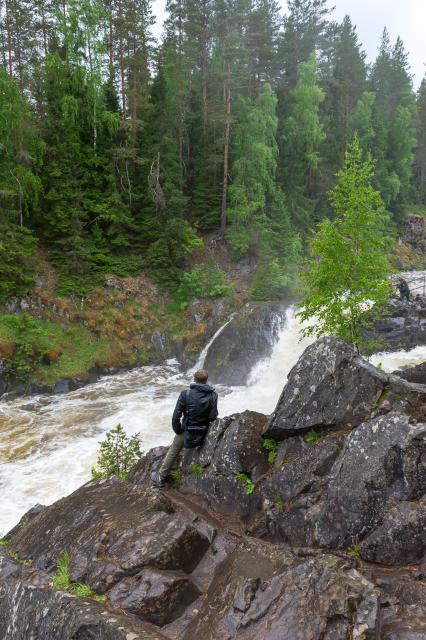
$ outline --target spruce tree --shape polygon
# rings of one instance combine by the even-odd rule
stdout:
[[[378,57],[373,67],[370,80],[371,89],[375,92],[376,98],[373,109],[373,115],[375,134],[375,142],[373,154],[377,164],[376,174],[377,184],[387,207],[392,210],[397,221],[403,216],[404,208],[411,198],[410,178],[414,160],[414,149],[416,142],[416,115],[415,96],[413,91],[407,55],[402,42],[398,37],[395,46],[391,46],[386,29],[383,35]]]
[[[320,180],[320,186],[321,194],[325,194],[334,184],[336,172],[343,162],[345,150],[352,136],[351,125],[351,120],[358,101],[366,87],[366,77],[367,71],[365,59],[365,54],[361,49],[357,33],[349,17],[345,16],[344,21],[333,30],[327,54],[327,63],[322,63],[321,86],[325,94],[325,99],[321,107],[321,115],[324,125],[326,136],[320,150],[322,161]]]
[[[294,222],[301,229],[307,229],[311,221],[312,213],[315,205],[316,183],[316,178],[319,162],[319,147],[325,136],[319,114],[320,105],[324,99],[324,93],[318,85],[316,57],[313,53],[308,61],[301,65],[299,79],[291,93],[292,101],[289,114],[282,124],[281,154],[283,190],[287,197]]]

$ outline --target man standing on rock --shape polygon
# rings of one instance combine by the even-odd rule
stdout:
[[[396,287],[399,291],[400,295],[400,299],[402,302],[405,298],[408,302],[410,298],[410,290],[407,282],[403,278],[399,278],[398,283]]]
[[[166,455],[158,473],[152,473],[153,483],[159,488],[164,488],[167,478],[177,459],[180,452],[184,447],[184,464],[190,450],[202,445],[207,434],[210,422],[214,421],[218,416],[217,403],[218,397],[213,387],[207,384],[208,374],[206,370],[200,369],[194,373],[194,381],[187,390],[181,391],[172,418],[172,427],[176,435]]]

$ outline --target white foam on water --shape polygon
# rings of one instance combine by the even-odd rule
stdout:
[[[426,346],[418,346],[410,350],[403,350],[395,352],[381,352],[371,356],[370,361],[374,366],[379,366],[388,373],[411,366],[420,364],[426,361]]]

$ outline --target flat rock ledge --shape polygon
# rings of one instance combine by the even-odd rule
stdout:
[[[166,448],[151,449],[138,463],[125,480],[92,481],[49,507],[35,506],[10,533],[0,553],[0,637],[5,640],[160,640],[165,638],[187,640],[426,640],[426,386],[373,368],[347,344],[334,338],[323,338],[307,349],[291,372],[272,416],[247,411],[215,421],[202,448],[194,451],[187,467],[179,466],[181,481],[161,492],[150,485],[150,474],[160,466]],[[64,549],[70,556],[71,581],[85,584],[106,601],[99,602],[54,590],[51,580]]]

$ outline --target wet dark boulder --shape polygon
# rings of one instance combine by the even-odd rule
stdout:
[[[290,373],[286,384],[266,429],[265,436],[279,440],[294,434],[320,428],[346,426],[355,427],[369,416],[376,405],[388,381],[387,375],[365,361],[352,346],[336,338],[324,337],[308,347]]]
[[[95,481],[87,484],[70,496],[45,509],[22,527],[10,534],[9,550],[22,560],[31,560],[32,568],[53,572],[62,553],[66,550],[70,558],[71,581],[85,583],[98,593],[121,602],[123,608],[129,603],[129,609],[144,618],[163,624],[170,621],[170,616],[179,616],[179,607],[163,608],[164,599],[173,599],[171,594],[180,593],[182,602],[198,597],[198,590],[188,577],[206,553],[214,536],[212,527],[199,521],[193,513],[175,507],[167,496],[150,488],[146,490],[117,479],[106,481]],[[153,583],[155,574],[165,588],[156,590],[146,587],[150,579]],[[162,615],[152,613],[161,609]],[[135,604],[139,597],[139,607]]]
[[[348,548],[352,543],[357,543],[382,524],[387,511],[401,501],[414,500],[426,493],[426,424],[411,424],[406,414],[390,413],[386,415],[364,423],[352,431],[347,440],[341,454],[333,467],[325,501],[316,525],[316,538],[319,545],[331,548]]]
[[[4,640],[67,640],[166,640],[164,636],[154,628],[144,625],[137,620],[118,611],[108,612],[99,604],[81,599],[52,589],[36,587],[32,584],[14,580],[0,581],[0,637]]]
[[[254,638],[265,640],[308,640],[345,640],[349,637],[356,638],[377,638],[379,607],[379,593],[372,583],[354,569],[353,562],[326,555],[301,559],[271,546],[247,541],[225,562],[212,584],[207,602],[203,606],[198,617],[187,629],[181,640],[192,640],[197,637],[206,640],[250,640]]]
[[[426,297],[420,296],[411,302],[396,300],[392,300],[382,317],[374,323],[372,327],[365,331],[363,336],[365,340],[376,345],[375,351],[394,351],[402,349],[411,349],[417,346],[426,344]]]
[[[280,329],[285,319],[285,307],[281,305],[275,305],[260,303],[250,303],[245,306],[224,328],[209,347],[203,366],[209,371],[209,379],[214,384],[232,385],[245,385],[254,366],[259,360],[269,357],[278,338]]]
[[[360,553],[362,558],[369,561],[387,565],[397,566],[420,562],[426,549],[426,504],[424,500],[419,502],[400,502],[387,513],[381,525],[365,538],[360,546]]]
[[[270,472],[261,479],[257,487],[266,507],[262,518],[256,522],[253,533],[267,539],[278,542],[284,542],[290,545],[311,546],[315,544],[314,537],[315,527],[321,506],[327,493],[327,488],[332,467],[342,450],[345,439],[344,434],[328,433],[314,443],[308,443],[300,436],[287,439],[279,444],[276,463],[271,466]]]
[[[408,367],[401,370],[397,370],[393,372],[393,376],[394,375],[407,381],[411,383],[426,385],[426,361],[417,365]]]
[[[130,612],[157,625],[162,626],[180,616],[188,605],[195,600],[200,594],[199,590],[189,577],[183,573],[158,571],[147,569],[135,575],[127,577],[112,588],[109,594],[109,600]]]
[[[254,513],[259,507],[260,496],[258,492],[252,492],[240,474],[255,484],[260,477],[269,470],[269,466],[261,435],[265,428],[267,417],[257,412],[247,411],[216,421],[211,427],[203,448],[193,449],[187,460],[187,465],[179,467],[182,473],[181,491],[198,496],[221,513],[243,517]]]

